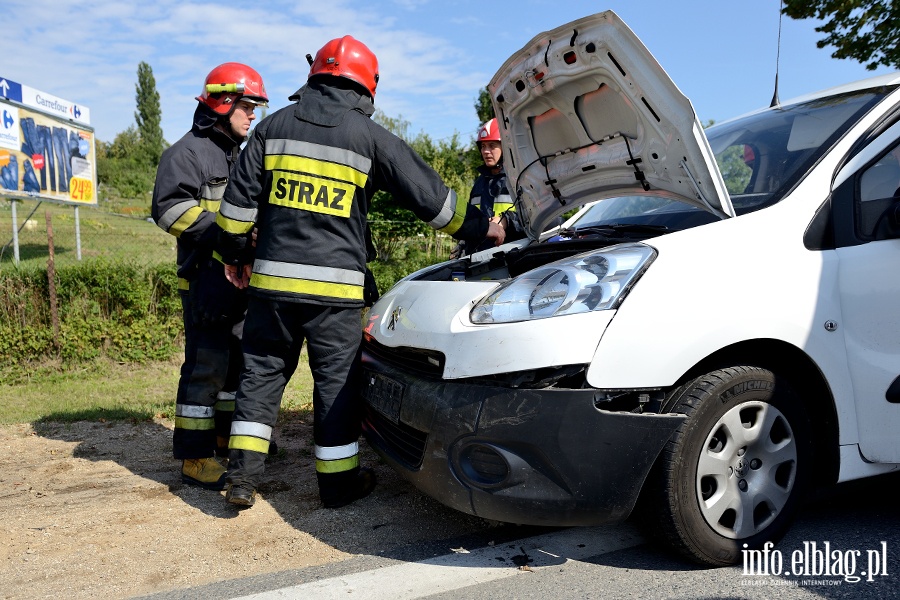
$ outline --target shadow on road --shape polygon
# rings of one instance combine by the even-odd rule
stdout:
[[[366,444],[364,439],[360,440],[362,464],[375,468],[379,483],[372,495],[347,507],[331,510],[321,508],[316,480],[312,436],[312,419],[307,411],[285,413],[274,434],[279,452],[268,459],[257,506],[243,510],[225,502],[224,493],[205,490],[181,483],[180,461],[173,459],[171,452],[172,431],[168,422],[148,420],[145,415],[115,415],[125,421],[64,423],[54,422],[51,417],[34,425],[35,433],[46,438],[75,443],[73,458],[97,462],[110,461],[147,480],[159,484],[145,493],[170,494],[196,510],[218,519],[240,519],[245,511],[259,511],[261,503],[268,503],[283,521],[299,532],[303,532],[341,552],[352,554],[365,554],[402,560],[416,560],[450,552],[450,539],[456,544],[485,545],[550,530],[491,523],[454,511],[423,495],[388,468]],[[109,502],[116,502],[116,489],[111,483],[107,493]],[[105,484],[101,481],[86,484],[102,488]]]

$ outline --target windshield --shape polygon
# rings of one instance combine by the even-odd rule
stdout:
[[[742,214],[777,202],[797,183],[832,145],[875,104],[891,90],[880,88],[821,98],[809,102],[773,108],[708,128],[706,133],[736,212]]]
[[[564,229],[583,231],[588,228],[616,227],[623,230],[636,225],[658,228],[661,233],[683,229],[717,220],[717,217],[706,211],[688,204],[665,198],[650,196],[631,196],[605,199],[590,205],[578,214],[576,218],[565,226]]]
[[[745,214],[779,201],[809,170],[834,143],[876,103],[892,89],[879,88],[821,98],[813,101],[768,109],[709,128],[706,133],[737,215]],[[619,239],[643,238],[689,228],[715,221],[717,217],[704,210],[675,200],[653,196],[624,196],[610,198],[590,204],[561,227],[551,241],[598,236]]]

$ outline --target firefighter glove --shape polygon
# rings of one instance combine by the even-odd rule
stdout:
[[[201,266],[195,280],[191,282],[189,294],[191,310],[191,317],[194,324],[199,327],[210,327],[222,325],[233,325],[242,319],[247,307],[246,291],[240,290],[231,283],[225,277],[223,265],[215,260],[211,260]]]

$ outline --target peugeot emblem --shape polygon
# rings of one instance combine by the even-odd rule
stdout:
[[[392,311],[389,323],[388,322],[387,329],[393,331],[394,331],[396,325],[399,321],[402,311],[402,307],[397,307]]]

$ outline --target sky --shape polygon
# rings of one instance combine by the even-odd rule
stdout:
[[[96,139],[108,142],[135,123],[137,68],[142,60],[152,67],[161,103],[164,138],[172,144],[190,129],[191,119],[206,73],[219,64],[231,61],[246,63],[262,74],[270,99],[270,112],[289,104],[287,97],[305,82],[309,69],[305,54],[313,54],[330,39],[352,34],[376,54],[381,72],[375,105],[389,117],[407,120],[410,134],[424,133],[439,141],[458,133],[463,141],[473,139],[478,126],[474,105],[479,92],[509,56],[524,46],[534,35],[593,13],[613,9],[640,38],[692,104],[701,122],[721,121],[770,104],[777,64],[780,100],[891,71],[885,67],[871,72],[855,61],[831,59],[832,48],[817,49],[817,21],[782,18],[779,49],[779,0],[616,0],[598,1],[496,0],[492,2],[441,0],[300,0],[238,3],[171,0],[132,3],[119,0],[4,0],[0,6],[0,76],[89,108]]]

